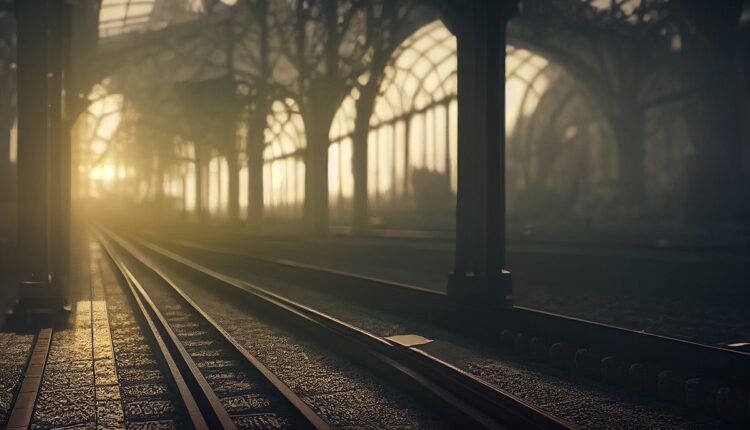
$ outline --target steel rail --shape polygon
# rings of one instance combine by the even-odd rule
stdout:
[[[138,244],[154,253],[215,281],[276,317],[344,352],[354,356],[365,364],[385,374],[403,388],[431,402],[435,408],[460,425],[476,428],[571,429],[573,425],[547,412],[468,373],[415,348],[406,347],[353,326],[328,315],[273,293],[260,287],[215,271],[144,240],[136,238]],[[128,252],[153,269],[157,264],[142,252],[130,246]],[[129,242],[115,233],[105,230],[110,237],[122,244]]]
[[[193,426],[198,429],[223,429],[232,430],[236,428],[229,415],[170,326],[142,286],[113,248],[109,241],[104,235],[98,234],[98,239],[126,282],[134,300],[137,303],[141,318],[146,322],[152,336],[175,384]]]
[[[159,277],[193,310],[207,323],[220,334],[223,340],[256,371],[289,405],[296,415],[299,423],[304,423],[305,427],[321,430],[330,430],[330,426],[319,416],[292,390],[269,369],[254,356],[238,341],[233,337],[212,317],[206,312],[194,301],[170,278],[159,268],[146,262],[131,245],[117,237],[113,237],[110,232],[103,233],[108,236],[122,248]],[[192,366],[203,381],[205,381],[197,367],[193,362]],[[213,392],[206,381],[205,388]],[[169,324],[164,318],[164,324],[169,328]],[[185,351],[188,359],[192,362],[189,354]],[[175,335],[175,342],[180,342]],[[226,418],[232,421],[227,413]],[[154,309],[158,312],[155,304]]]

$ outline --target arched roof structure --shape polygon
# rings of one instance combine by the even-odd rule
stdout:
[[[305,193],[304,185],[305,175],[304,153],[306,146],[304,123],[297,104],[293,99],[287,98],[282,100],[277,100],[272,104],[265,131],[265,147],[263,153],[264,162],[263,171],[263,181],[264,191],[263,196],[265,212],[281,218],[295,219],[301,216]]]
[[[539,152],[531,142],[555,141],[562,136],[565,141],[584,141],[583,133],[606,135],[604,139],[628,141],[619,137],[613,138],[606,125],[621,122],[621,95],[635,94],[635,107],[651,110],[663,100],[680,102],[684,83],[671,77],[682,42],[676,24],[681,18],[669,11],[669,0],[525,0],[519,15],[510,22],[506,63],[506,132],[511,153],[517,144],[525,156]],[[259,33],[248,15],[238,20],[241,8],[227,8],[231,1],[214,2],[220,7],[205,11],[201,0],[101,0],[99,15],[99,35],[112,41],[99,54],[116,56],[111,92],[122,93],[135,107],[144,100],[169,100],[170,85],[162,81],[166,76],[176,82],[207,80],[229,75],[229,51],[224,30],[226,17],[234,16],[238,53],[232,60],[233,74],[252,83],[257,69],[254,49],[240,49],[243,42],[253,47]],[[402,42],[393,52],[384,73],[370,125],[382,142],[378,154],[391,152],[414,134],[422,143],[435,145],[435,166],[454,166],[454,103],[457,97],[456,37],[439,21],[427,22],[407,37],[403,36],[430,18],[422,14],[420,23],[394,27]],[[299,160],[305,148],[304,126],[295,103],[283,100],[276,102],[269,118],[264,155],[265,161],[294,156]],[[284,89],[278,93],[306,100],[294,91],[293,47],[282,46],[286,32],[273,30],[270,80]],[[338,145],[339,156],[353,131],[358,91],[355,87],[341,105],[329,131],[331,145]],[[556,118],[555,138],[542,137],[540,123]],[[648,52],[650,62],[638,65],[628,60],[639,52]],[[118,41],[149,44],[148,48],[121,49]],[[114,37],[162,29],[146,37]],[[596,133],[582,124],[586,121],[601,123]],[[207,17],[195,22],[185,22],[190,17]],[[408,180],[399,186],[406,192],[410,187]],[[351,169],[341,161],[342,175]],[[450,150],[453,160],[442,158]],[[396,170],[394,177],[409,173]],[[243,18],[249,30],[240,28]],[[613,174],[629,170],[621,166]],[[601,38],[590,38],[590,34],[602,34]],[[450,142],[444,151],[443,140]],[[432,168],[414,164],[414,168]]]
[[[123,96],[119,94],[107,94],[103,87],[97,86],[92,93],[91,98],[91,103],[86,112],[86,129],[88,140],[91,144],[93,150],[98,153],[102,153],[106,150],[109,140],[113,137],[122,118]]]
[[[100,0],[99,8],[98,33],[100,40],[114,37],[129,33],[136,33],[159,30],[170,25],[192,20],[200,16],[204,11],[203,0]],[[220,2],[230,5],[237,1],[223,0]]]
[[[406,113],[423,109],[435,102],[454,96],[457,92],[456,69],[456,38],[440,21],[435,21],[424,26],[405,40],[392,56],[393,60],[385,70],[385,78],[381,86],[381,94],[376,103],[371,123],[374,126],[401,116]]]
[[[545,58],[525,49],[517,49],[513,47],[508,47],[506,57],[506,98],[505,102],[506,120],[506,133],[511,134],[515,129],[517,123],[521,117],[531,115],[537,107],[539,100],[550,85],[549,61]]]
[[[267,126],[265,130],[265,141],[266,145],[263,154],[265,160],[271,160],[295,154],[300,151],[305,149],[306,145],[306,141],[303,121],[296,103],[291,99],[288,98],[284,100],[277,100],[272,104],[271,111],[267,119]]]
[[[356,117],[356,101],[359,96],[359,91],[355,88],[350,95],[344,99],[335,116],[329,133],[329,138],[331,142],[335,142],[346,136],[350,135],[354,132],[355,126],[354,122]]]
[[[439,20],[426,25],[406,39],[394,53],[392,62],[387,68],[371,122],[373,127],[410,113],[422,110],[433,104],[457,96],[457,79],[456,39]],[[553,79],[560,74],[559,67],[550,69],[550,60],[527,49],[521,49],[509,46],[506,58],[506,133],[511,134],[521,117],[531,115]],[[338,113],[335,128],[349,132],[353,129],[354,108],[352,100],[347,99]]]
[[[157,0],[102,0],[100,5],[99,16],[99,38],[114,36],[131,31],[145,30],[151,22],[155,4]]]

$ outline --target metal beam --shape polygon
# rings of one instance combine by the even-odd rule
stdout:
[[[505,89],[504,85],[506,28],[508,19],[516,12],[517,1],[478,0],[462,4],[456,21],[458,66],[458,189],[456,219],[456,241],[455,268],[449,277],[448,292],[454,298],[505,307],[513,304],[510,273],[504,270],[505,254],[505,145],[504,109]]]
[[[17,50],[18,64],[18,198],[19,213],[18,230],[19,265],[21,279],[18,312],[14,309],[10,315],[28,315],[41,313],[54,313],[64,309],[61,285],[55,273],[59,268],[60,254],[63,247],[63,231],[61,227],[61,197],[60,180],[62,175],[60,145],[62,101],[61,3],[56,0],[24,0],[16,4],[18,36]]]
[[[48,99],[47,66],[48,44],[47,33],[46,0],[25,0],[16,3],[18,38],[17,46],[18,68],[18,175],[19,191],[18,195],[19,215],[19,255],[24,278],[33,281],[47,281],[50,275],[49,256],[49,165],[50,155],[48,137],[48,122],[49,118]]]
[[[63,155],[62,92],[63,43],[62,30],[63,2],[57,0],[47,0],[46,13],[48,42],[47,53],[48,108],[49,174],[50,187],[49,191],[50,247],[50,272],[54,277],[58,277],[67,270],[62,261],[65,245],[64,240],[66,228],[64,224],[63,209],[63,191],[65,182],[63,167]]]

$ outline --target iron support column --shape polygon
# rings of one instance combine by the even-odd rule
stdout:
[[[59,282],[54,275],[54,260],[59,239],[56,234],[53,238],[53,223],[60,214],[56,212],[60,191],[52,188],[50,184],[59,184],[59,160],[52,157],[59,155],[60,97],[60,84],[55,82],[55,75],[59,75],[61,54],[51,47],[54,41],[56,46],[60,39],[59,26],[53,22],[61,18],[54,0],[25,0],[16,3],[18,38],[18,148],[19,262],[22,280],[19,293],[19,309],[26,312],[33,310],[37,311],[52,312],[62,309],[62,296]],[[55,66],[54,73],[49,66]]]
[[[47,78],[47,58],[48,52],[46,14],[46,0],[25,0],[16,3],[18,38],[17,46],[18,68],[18,130],[19,238],[20,257],[24,278],[33,281],[47,281],[50,275],[49,258],[49,213],[48,184],[49,166]]]
[[[458,188],[456,218],[456,240],[455,269],[449,276],[448,294],[456,299],[502,307],[512,306],[512,293],[510,273],[504,269],[505,259],[505,131],[504,122],[505,76],[505,49],[507,20],[516,12],[517,0],[477,0],[461,4],[456,24],[458,49]]]
[[[63,201],[65,178],[63,142],[62,103],[62,69],[63,63],[62,50],[63,46],[62,27],[63,3],[59,0],[47,0],[47,21],[48,43],[47,53],[48,103],[48,136],[50,156],[49,171],[50,187],[49,191],[50,247],[50,272],[54,278],[60,279],[63,273],[67,271],[66,265],[63,261],[65,229],[63,211]]]
[[[72,60],[71,56],[72,44],[72,18],[74,5],[67,2],[62,5],[62,44],[61,48],[62,62],[61,76],[63,89],[62,98],[62,116],[60,161],[61,169],[61,243],[63,244],[60,257],[63,278],[68,281],[70,273],[70,255],[72,179],[73,172],[72,165],[72,148],[71,135],[78,111],[75,107],[76,103],[81,104],[77,94],[72,77]]]

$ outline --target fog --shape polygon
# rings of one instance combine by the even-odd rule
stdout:
[[[75,62],[66,107],[72,152],[71,183],[74,214],[161,230],[166,238],[184,231],[241,230],[268,237],[375,236],[409,238],[432,237],[436,256],[424,283],[444,291],[454,252],[460,139],[457,41],[442,1],[335,1],[241,0],[234,2],[172,0],[86,0],[74,17],[70,53]],[[750,191],[750,8],[746,2],[681,2],[669,0],[522,0],[518,14],[508,24],[505,59],[505,214],[507,266],[513,275],[515,303],[646,330],[689,315],[693,320],[725,314],[729,329],[704,335],[685,325],[682,336],[709,342],[729,341],[739,332],[750,333],[746,309],[750,307],[749,245]],[[16,240],[18,190],[17,166],[15,21],[11,11],[0,10],[0,219],[7,244]],[[650,318],[611,317],[611,309],[632,309],[644,311]],[[379,248],[372,247],[372,266],[377,267]]]

